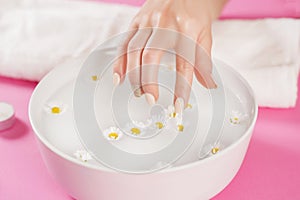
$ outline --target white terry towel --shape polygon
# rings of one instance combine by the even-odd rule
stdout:
[[[139,8],[129,6],[75,1],[51,0],[0,0],[0,75],[31,80],[39,80],[54,67],[81,63],[92,50],[103,41],[114,34],[126,31],[130,21]],[[297,97],[297,82],[300,63],[300,20],[292,19],[262,19],[247,21],[236,20],[218,21],[213,26],[213,55],[231,65],[240,72],[253,88],[260,106],[277,107],[294,107]]]
[[[213,27],[213,37],[214,41],[213,52],[215,56],[223,60],[240,72],[245,79],[250,83],[255,93],[258,102],[260,106],[277,107],[290,107],[295,106],[297,95],[297,85],[300,62],[300,20],[286,19],[263,19],[265,20],[242,21],[220,21],[215,23]]]

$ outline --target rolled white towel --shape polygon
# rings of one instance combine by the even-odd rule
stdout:
[[[31,80],[39,80],[54,67],[77,64],[82,62],[90,52],[93,49],[106,39],[115,34],[126,31],[130,21],[139,8],[122,5],[77,1],[49,0],[0,0],[0,75]],[[238,70],[251,84],[258,100],[259,105],[273,107],[290,107],[295,105],[297,94],[297,80],[299,68],[300,47],[300,20],[290,19],[260,19],[262,20],[244,21],[232,20],[216,22],[213,26],[213,36],[214,42],[213,55],[223,60]]]
[[[297,85],[300,62],[300,20],[290,19],[264,19],[260,20],[251,20],[247,21],[236,20],[220,21],[215,23],[213,27],[213,37],[214,41],[213,50],[213,54],[235,68],[236,70],[240,72],[253,88],[260,106],[275,107],[290,107],[295,106],[297,95]]]

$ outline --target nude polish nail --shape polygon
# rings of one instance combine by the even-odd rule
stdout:
[[[118,86],[120,83],[120,78],[119,74],[115,73],[113,75],[113,82],[114,86]]]
[[[176,99],[175,104],[175,112],[179,114],[182,114],[184,107],[184,102],[183,98],[180,97]]]
[[[148,102],[149,105],[154,105],[155,103],[155,99],[153,95],[149,93],[145,93],[145,97],[147,102]]]
[[[142,92],[141,88],[137,88],[139,89],[133,89],[135,97],[136,96],[137,97],[141,97],[142,96]]]

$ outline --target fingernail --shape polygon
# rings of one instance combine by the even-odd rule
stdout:
[[[180,97],[176,99],[175,104],[175,112],[181,114],[182,114],[184,106],[184,102],[183,98]]]
[[[141,97],[142,96],[142,92],[141,88],[136,89],[134,91],[134,95],[137,97]]]
[[[149,105],[154,105],[155,103],[155,99],[153,95],[149,93],[145,93],[145,97]]]
[[[216,89],[217,87],[217,85],[214,80],[211,74],[209,77],[208,84],[207,85],[209,89]]]
[[[118,86],[120,83],[120,78],[119,74],[115,73],[113,75],[113,82],[114,86]]]

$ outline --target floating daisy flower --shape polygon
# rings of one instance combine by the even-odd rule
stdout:
[[[144,135],[147,129],[150,128],[151,128],[152,121],[151,119],[147,119],[145,122],[139,121],[133,121],[129,123],[126,124],[125,128],[125,132],[129,134],[129,135],[140,136]]]
[[[57,115],[61,114],[65,112],[67,108],[67,105],[60,103],[50,103],[45,106],[45,110],[50,114]]]
[[[165,111],[166,114],[168,118],[176,118],[180,115],[179,114],[175,112],[175,107],[172,105],[168,106],[168,107]]]
[[[111,127],[103,131],[103,133],[106,139],[111,140],[119,140],[123,135],[122,131],[119,128],[115,127]]]
[[[92,81],[98,81],[99,80],[99,76],[95,75],[92,75],[91,78]]]
[[[157,129],[162,129],[164,126],[163,122],[159,121],[157,122],[155,122],[155,127],[156,125]]]
[[[168,119],[166,124],[167,128],[174,129],[178,131],[183,131],[184,127],[183,128],[182,118],[182,114],[176,113],[175,110],[174,106],[172,104],[171,107],[170,105],[166,111],[166,116]]]
[[[153,125],[151,126],[154,127],[154,128],[159,130],[164,128],[166,125],[166,119],[164,115],[156,115],[152,116]]]
[[[77,159],[82,161],[83,162],[87,162],[87,161],[92,159],[91,155],[85,150],[77,150],[74,154],[74,155]]]
[[[203,159],[207,157],[212,156],[220,152],[223,147],[218,143],[214,145],[208,145],[203,148],[199,154],[199,159]]]
[[[132,127],[130,130],[131,134],[136,135],[140,135],[141,133],[141,129],[137,127]]]
[[[177,114],[179,113],[173,112],[169,114],[169,117],[171,118],[175,118],[179,115]]]
[[[182,115],[181,117],[177,117],[176,120],[176,125],[177,131],[182,132],[184,131],[184,127]]]
[[[179,124],[177,125],[177,129],[179,132],[183,132],[184,130],[184,125],[183,124]]]
[[[218,143],[213,146],[211,146],[210,155],[214,155],[221,151],[222,147],[223,148],[225,147],[223,146],[219,143]]]
[[[193,108],[193,105],[190,103],[189,102],[186,106],[187,109],[189,109]]]
[[[211,149],[211,153],[214,154],[218,153],[220,149],[219,147],[214,147]]]
[[[234,112],[233,110],[230,116],[230,120],[229,118],[230,123],[235,125],[238,124],[239,124],[246,119],[247,115],[243,114],[239,111],[234,110]]]

